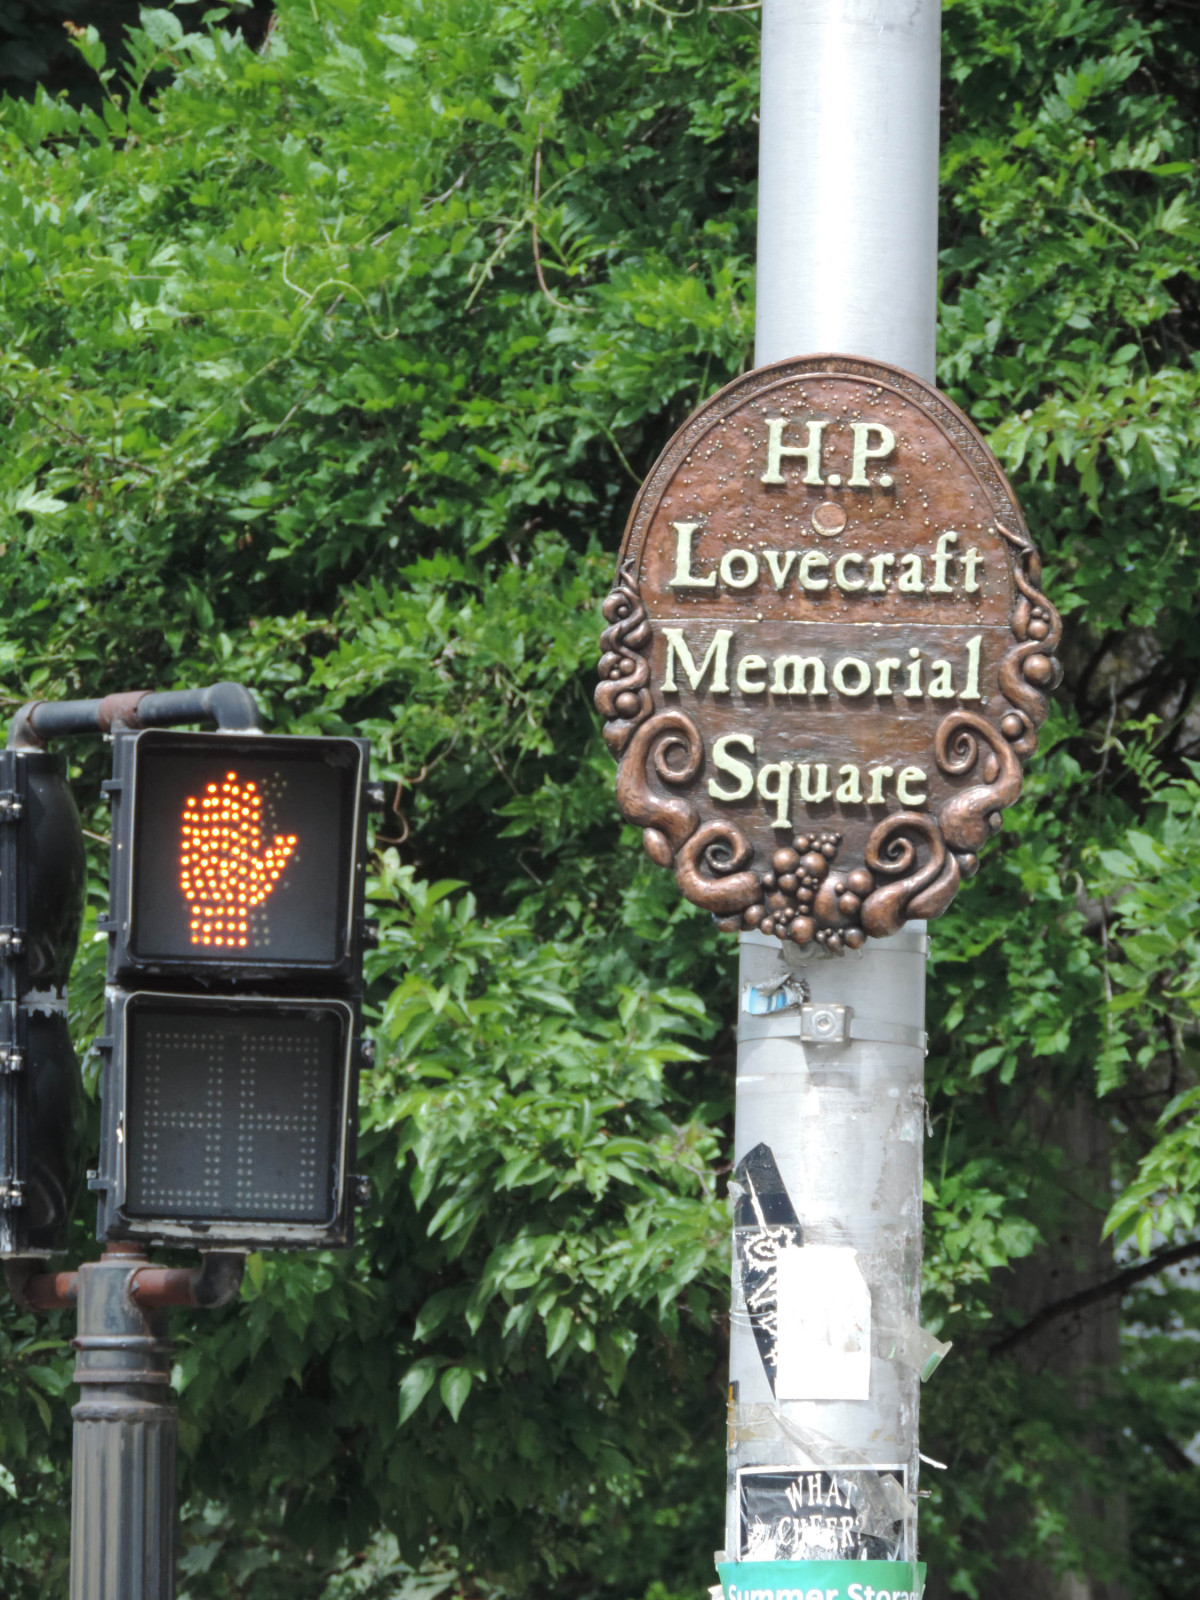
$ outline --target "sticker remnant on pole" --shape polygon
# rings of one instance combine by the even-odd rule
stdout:
[[[827,1469],[759,1467],[740,1469],[737,1474],[739,1549],[741,1561],[827,1560],[892,1561],[901,1557],[906,1515],[913,1507],[901,1484],[905,1469]]]
[[[618,767],[617,798],[624,817],[643,828],[646,851],[728,932],[746,928],[838,952],[944,911],[1019,791],[1059,670],[1054,654],[1062,624],[1041,589],[1041,566],[1011,489],[981,435],[945,395],[902,369],[855,358],[815,355],[758,369],[728,385],[690,417],[660,457],[634,503],[608,600],[596,699]]]

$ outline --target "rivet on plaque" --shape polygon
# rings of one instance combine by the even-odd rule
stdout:
[[[847,515],[843,508],[833,502],[821,502],[814,510],[811,518],[814,529],[820,534],[827,536],[836,536],[846,527]]]

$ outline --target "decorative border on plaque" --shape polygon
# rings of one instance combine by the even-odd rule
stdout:
[[[617,799],[624,818],[642,827],[646,852],[660,866],[671,867],[685,896],[714,915],[723,931],[749,929],[837,953],[898,932],[907,920],[936,917],[948,907],[962,880],[977,872],[979,848],[1002,826],[1001,814],[1020,794],[1023,763],[1034,750],[1060,670],[1053,654],[1061,638],[1061,619],[1041,589],[1041,562],[995,457],[962,412],[940,392],[914,375],[852,357],[818,355],[755,370],[723,388],[690,419],[668,445],[639,492],[629,520],[617,582],[605,601],[596,704],[603,718],[605,742],[618,762]],[[818,828],[800,833],[764,861],[735,822],[723,819],[702,823],[700,809],[683,790],[698,778],[707,759],[703,737],[692,718],[678,708],[659,708],[650,686],[651,624],[635,580],[652,517],[673,476],[711,429],[747,400],[798,378],[824,375],[855,377],[904,397],[930,415],[977,479],[1009,550],[1017,598],[1010,621],[1014,641],[997,666],[998,689],[983,711],[949,710],[936,729],[933,755],[941,773],[965,783],[934,812],[902,811],[884,817],[869,835],[861,863],[841,860],[842,834]]]

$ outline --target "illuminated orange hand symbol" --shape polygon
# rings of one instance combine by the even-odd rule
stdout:
[[[190,938],[193,945],[246,948],[249,940],[248,919],[251,910],[267,901],[297,843],[296,835],[276,835],[272,846],[261,849],[261,798],[253,781],[241,784],[232,770],[222,781],[207,784],[200,798],[188,797],[181,821],[180,885],[190,913]]]

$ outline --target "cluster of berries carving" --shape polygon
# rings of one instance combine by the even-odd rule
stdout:
[[[760,877],[765,899],[746,908],[738,924],[803,945],[815,942],[836,953],[844,946],[853,949],[864,944],[866,936],[858,922],[862,904],[875,887],[874,877],[863,867],[843,874],[833,868],[843,839],[838,833],[798,834],[792,847],[779,848],[772,858],[771,868]],[[839,919],[844,919],[848,925],[839,927]]]

